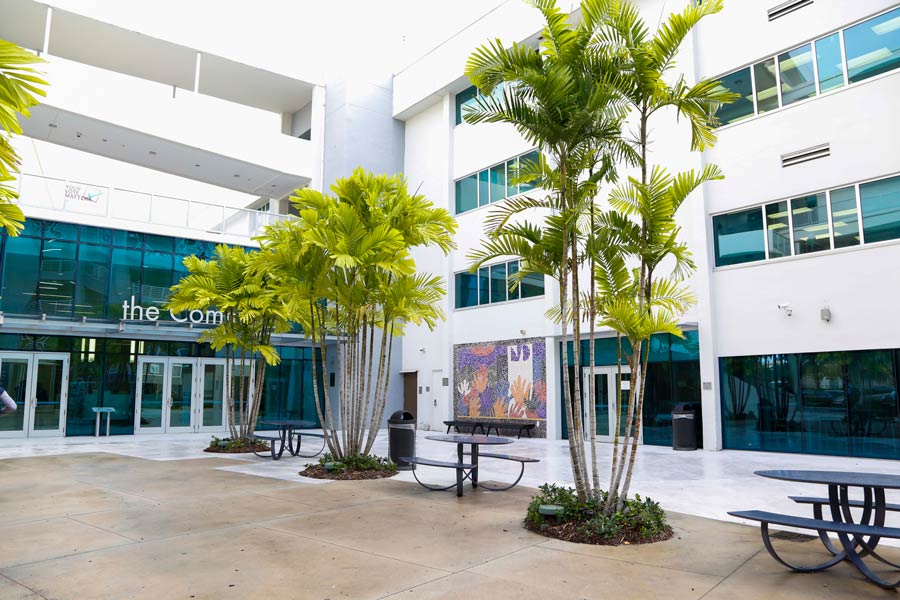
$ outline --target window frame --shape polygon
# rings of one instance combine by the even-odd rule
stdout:
[[[517,165],[521,159],[534,153],[539,153],[539,149],[535,148],[499,161],[479,170],[457,178],[453,180],[453,196],[452,205],[454,209],[454,215],[470,213],[496,202],[500,202],[527,193],[536,188],[536,185],[524,190],[522,184],[515,185],[516,193],[512,195],[508,195],[495,199],[491,198],[495,184],[491,181],[490,172],[494,169],[499,169],[502,165],[504,178],[503,185],[504,193],[509,191],[509,178],[508,163],[515,160]],[[476,205],[472,208],[460,211],[458,205],[457,189],[460,183],[471,177],[475,177],[476,197]],[[488,198],[484,203],[482,196],[482,191],[487,192]],[[486,174],[486,180],[482,182],[482,175]],[[483,182],[486,190],[481,190]]]
[[[500,261],[483,265],[473,275],[476,281],[475,295],[478,303],[468,306],[458,306],[458,292],[457,279],[460,274],[471,273],[468,269],[454,272],[452,279],[454,283],[453,311],[465,311],[489,306],[493,306],[542,298],[546,295],[546,283],[545,278],[541,276],[544,283],[544,294],[522,297],[521,285],[517,288],[516,292],[510,292],[509,288],[510,280],[510,265],[515,264],[515,271],[519,270],[520,259],[515,259],[508,261]],[[494,267],[504,266],[506,290],[505,300],[492,301],[494,279],[491,274]],[[484,292],[482,288],[482,271],[486,271],[487,292],[486,293],[487,301],[482,303],[482,296]]]

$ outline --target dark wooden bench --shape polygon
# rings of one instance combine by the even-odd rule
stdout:
[[[862,562],[861,557],[869,554],[894,567],[898,566],[878,555],[873,549],[880,538],[900,539],[900,528],[880,526],[858,523],[839,522],[815,518],[808,518],[756,510],[748,511],[732,511],[727,514],[735,517],[759,522],[764,545],[772,557],[781,564],[797,572],[814,572],[826,569],[848,559],[866,576],[881,587],[896,588],[900,582],[890,583],[879,578]],[[842,541],[843,550],[838,552],[829,548],[833,554],[832,558],[820,564],[809,566],[800,566],[789,563],[777,554],[772,545],[768,529],[769,524],[816,531],[821,536],[827,537],[826,531],[851,537],[847,543]],[[857,547],[862,547],[862,552],[857,552]]]
[[[457,489],[457,496],[463,496],[463,481],[468,478],[477,465],[471,464],[441,461],[419,457],[399,457],[400,460],[407,462],[413,465],[418,465],[443,468],[452,468],[456,470],[456,483],[445,486],[436,486],[422,482],[417,476],[415,467],[413,467],[413,474],[417,482],[424,487],[430,490],[438,491],[447,490],[455,486]]]
[[[449,434],[451,428],[455,428],[457,433],[460,433],[460,427],[464,427],[471,426],[471,433],[474,435],[476,429],[480,429],[482,434],[486,435],[483,422],[476,420],[467,420],[456,419],[452,420],[448,420],[443,422],[447,427],[447,434]]]
[[[297,442],[296,447],[291,446],[291,451],[292,455],[308,458],[316,456],[322,453],[326,446],[325,434],[306,430],[294,429],[291,434],[297,436]],[[315,452],[311,454],[300,454],[300,450],[303,436],[306,437],[320,439],[322,443],[320,448]]]
[[[487,435],[490,435],[492,427],[499,436],[500,434],[500,429],[518,430],[517,438],[521,438],[523,432],[527,433],[528,437],[532,437],[531,432],[536,428],[536,423],[530,422],[521,424],[513,423],[488,423],[487,431]]]
[[[494,491],[504,491],[516,486],[523,476],[526,463],[536,463],[541,461],[536,458],[512,455],[501,454],[497,453],[479,452],[478,456],[480,461],[481,458],[488,458],[518,462],[521,468],[517,478],[513,483],[506,486],[487,486],[480,482],[478,486]],[[463,455],[471,456],[471,452],[466,451]]]
[[[265,441],[269,442],[269,448],[272,460],[279,460],[283,454],[284,448],[281,444],[283,441],[280,435],[267,435],[256,433],[250,435],[250,438],[254,440]],[[253,453],[258,456],[265,458],[265,456],[254,449]],[[278,445],[276,448],[276,442]]]

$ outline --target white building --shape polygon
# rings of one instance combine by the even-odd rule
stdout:
[[[213,241],[247,245],[259,227],[290,212],[286,197],[298,186],[322,189],[360,164],[376,172],[404,171],[412,188],[458,216],[458,248],[445,258],[437,250],[417,253],[419,268],[447,278],[446,319],[435,331],[411,330],[398,348],[390,408],[412,409],[422,427],[443,428],[443,421],[460,416],[496,417],[501,422],[537,422],[536,435],[559,439],[566,435],[561,406],[561,336],[543,314],[556,303],[554,282],[532,279],[513,300],[503,284],[515,261],[499,262],[471,276],[466,255],[480,244],[490,203],[524,191],[506,186],[506,165],[535,150],[509,126],[460,123],[460,106],[475,93],[462,71],[468,54],[490,39],[536,43],[543,22],[538,12],[518,0],[479,4],[463,29],[446,38],[460,17],[416,24],[415,33],[433,44],[398,70],[361,54],[355,69],[279,55],[259,61],[187,43],[191,36],[169,36],[74,7],[71,1],[0,0],[0,36],[40,53],[51,88],[15,145],[23,157],[20,201],[31,225],[20,239],[3,238],[0,277],[0,383],[33,401],[1,435],[90,434],[95,406],[115,406],[114,433],[217,429],[219,359],[196,342],[196,330],[163,317],[158,324],[126,318],[121,305],[132,297],[144,308],[161,303],[185,253],[208,252]],[[900,327],[889,312],[900,285],[895,274],[900,234],[900,120],[891,101],[900,82],[900,4],[889,0],[799,0],[779,5],[727,0],[724,11],[705,20],[686,41],[678,66],[690,79],[719,78],[743,98],[723,111],[718,145],[707,153],[690,153],[686,128],[667,115],[654,122],[653,160],[675,171],[717,163],[727,176],[686,201],[678,216],[699,268],[691,282],[700,301],[683,320],[686,339],[658,338],[652,346],[643,442],[671,444],[671,410],[676,403],[702,403],[704,447],[900,457],[900,413],[897,402]],[[311,417],[310,350],[300,335],[282,338],[285,362],[271,377],[270,412]],[[598,435],[606,440],[616,404],[614,338],[600,330],[596,360]],[[639,5],[651,25],[684,2],[641,0]],[[38,386],[52,389],[50,402],[36,399]],[[163,399],[178,393],[183,401],[167,408]]]
[[[689,154],[688,132],[667,116],[655,120],[652,160],[675,171],[715,163],[724,170],[727,180],[708,185],[684,204],[678,216],[699,268],[691,282],[700,302],[683,320],[687,341],[660,339],[653,349],[643,435],[645,443],[671,444],[669,414],[675,402],[701,402],[705,449],[735,448],[888,457],[900,457],[896,351],[900,346],[900,326],[890,312],[900,281],[893,271],[900,255],[900,148],[896,141],[900,120],[892,100],[900,81],[900,7],[890,0],[790,2],[779,5],[730,0],[722,12],[705,20],[685,43],[678,67],[690,79],[719,78],[743,98],[723,111],[718,145],[704,154]],[[503,164],[532,150],[510,126],[460,124],[459,106],[475,92],[462,73],[466,57],[486,40],[535,41],[541,26],[540,13],[518,2],[506,2],[419,59],[394,77],[394,116],[406,123],[404,172],[437,203],[459,213],[458,249],[446,259],[436,254],[417,256],[423,269],[440,272],[451,282],[445,309],[450,317],[436,332],[418,331],[404,339],[403,371],[417,374],[419,424],[435,427],[455,415],[488,414],[497,397],[513,395],[491,387],[511,384],[521,373],[522,345],[545,350],[545,367],[530,365],[530,382],[545,389],[530,393],[529,417],[545,417],[548,438],[565,436],[561,406],[560,331],[543,317],[556,296],[548,279],[544,295],[501,302],[502,286],[483,286],[495,272],[469,278],[467,253],[480,244],[489,202],[516,192],[502,189]],[[607,340],[598,352],[598,435],[608,434],[615,396],[612,372],[616,360]],[[653,24],[682,2],[638,2],[648,23]],[[484,405],[472,408],[471,398],[478,396]]]

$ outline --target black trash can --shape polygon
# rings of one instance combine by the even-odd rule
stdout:
[[[673,445],[673,450],[697,450],[699,437],[698,408],[695,404],[689,403],[675,404],[672,413]]]
[[[398,458],[415,456],[415,438],[416,426],[415,417],[408,411],[397,411],[388,418],[389,454],[389,459],[397,465],[399,470],[412,470],[413,466],[409,463]]]

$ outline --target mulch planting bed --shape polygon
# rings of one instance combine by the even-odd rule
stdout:
[[[341,472],[327,471],[323,465],[315,464],[317,465],[310,465],[298,474],[302,476],[319,479],[342,480],[358,480],[388,478],[397,474],[396,470],[383,469],[371,470],[346,470]]]
[[[667,532],[654,537],[643,537],[638,530],[624,530],[617,536],[613,538],[608,538],[595,534],[584,528],[583,523],[569,521],[569,522],[560,521],[548,516],[544,525],[535,525],[526,521],[525,528],[546,537],[576,543],[613,546],[622,545],[652,543],[671,539],[675,533],[670,527]]]
[[[243,444],[236,446],[223,447],[217,446],[211,446],[204,449],[205,452],[214,453],[248,453],[256,451],[257,452],[269,452],[269,447],[267,442],[255,442],[252,444]]]

